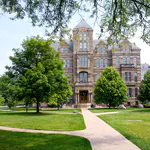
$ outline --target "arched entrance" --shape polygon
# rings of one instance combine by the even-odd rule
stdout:
[[[80,91],[79,98],[79,102],[82,103],[88,103],[88,91],[87,90],[85,91]]]

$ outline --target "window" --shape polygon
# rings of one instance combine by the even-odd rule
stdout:
[[[130,64],[130,57],[125,58],[127,59],[127,64]]]
[[[82,51],[82,42],[80,42],[80,51]]]
[[[100,73],[97,73],[96,76],[96,80],[99,79],[100,75]]]
[[[101,54],[105,52],[105,48],[103,46],[99,46],[101,47],[98,47],[98,53]]]
[[[131,72],[125,72],[125,81],[131,81]]]
[[[68,53],[68,48],[65,48],[65,53]]]
[[[100,59],[96,59],[96,67],[100,67]]]
[[[137,59],[138,58],[134,57],[134,65],[136,68],[137,64]]]
[[[80,56],[79,60],[80,58],[80,66],[88,66],[88,56]]]
[[[67,67],[66,60],[64,60],[64,68],[66,68]]]
[[[132,97],[132,88],[128,88],[128,96],[131,97]]]
[[[79,73],[80,81],[81,82],[88,82],[88,73],[86,72],[81,72]]]
[[[116,60],[116,66],[119,67],[120,65],[120,59],[117,55]]]
[[[70,68],[70,60],[68,58],[67,63],[67,67]]]
[[[103,69],[104,65],[104,60],[102,59],[100,59],[100,65]]]
[[[84,42],[84,51],[87,51],[87,44],[88,43]]]
[[[96,67],[102,67],[102,68],[107,65],[107,59],[105,59],[105,65],[104,63],[104,59],[98,59],[100,58],[96,59]]]
[[[123,45],[122,47],[122,51],[125,52],[129,52],[130,50],[130,49],[129,45]]]
[[[134,74],[134,79],[136,83],[138,79],[138,75],[136,71]]]
[[[82,33],[80,33],[79,36],[80,36],[80,40],[82,40]]]
[[[87,38],[87,35],[85,31],[84,36],[84,40],[88,39]]]
[[[105,58],[105,67],[109,66],[108,65],[108,58]]]
[[[130,64],[130,57],[123,56],[123,64]]]
[[[127,57],[123,56],[123,64],[126,64],[126,58]]]
[[[138,88],[135,88],[135,97],[139,96],[138,95]]]

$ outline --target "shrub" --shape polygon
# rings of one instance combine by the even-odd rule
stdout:
[[[150,103],[148,104],[144,104],[144,108],[150,108]]]

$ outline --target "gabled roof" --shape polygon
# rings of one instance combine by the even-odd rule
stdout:
[[[91,26],[83,19],[74,27],[73,31],[74,29],[83,28],[87,28],[91,30],[93,30]]]

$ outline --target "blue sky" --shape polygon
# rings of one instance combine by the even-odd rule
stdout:
[[[9,56],[13,55],[12,49],[14,48],[18,48],[22,47],[20,45],[24,39],[28,36],[33,36],[38,34],[42,36],[44,36],[45,32],[43,31],[45,31],[43,27],[33,27],[30,22],[27,18],[24,20],[18,20],[14,21],[10,20],[7,14],[3,15],[5,16],[0,16],[0,75],[4,73],[6,71],[5,68],[6,65],[11,65],[11,63],[9,59]],[[150,64],[150,58],[149,60],[150,52],[150,47],[137,38],[132,38],[131,41],[136,43],[141,49],[141,63],[146,63]],[[85,15],[83,14],[82,16],[87,22],[94,30],[94,36],[95,40],[97,38],[96,33],[99,30],[97,26],[94,26],[94,20],[93,20],[89,18]],[[81,17],[77,14],[73,16],[72,20],[69,25],[70,28],[72,29],[81,19]]]

